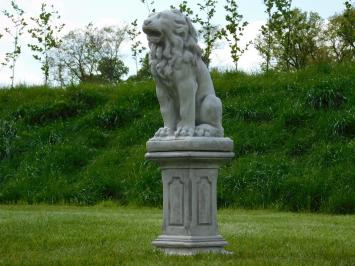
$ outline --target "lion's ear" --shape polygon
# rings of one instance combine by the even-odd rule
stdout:
[[[189,36],[190,34],[193,38],[197,39],[197,33],[189,17],[186,17],[187,24],[189,29]]]

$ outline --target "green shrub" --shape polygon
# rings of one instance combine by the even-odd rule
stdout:
[[[236,156],[229,164],[221,169],[218,182],[218,204],[225,207],[232,206],[252,208],[281,208],[286,210],[340,213],[354,213],[355,197],[354,103],[355,64],[344,64],[336,66],[320,66],[293,73],[271,72],[267,74],[226,73],[212,72],[217,95],[222,99],[224,105],[223,120],[225,135],[233,139]],[[160,170],[155,164],[145,162],[146,142],[163,123],[156,98],[153,80],[137,82],[129,81],[121,83],[117,86],[83,85],[66,89],[28,88],[0,91],[0,202],[65,202],[77,204],[93,204],[106,200],[113,200],[123,204],[130,204],[162,206],[162,191]]]
[[[284,160],[280,161],[274,158],[267,157],[262,157],[258,160],[254,160],[256,156],[251,156],[237,162],[239,166],[228,169],[229,175],[225,176],[222,175],[219,181],[219,203],[224,206],[232,205],[252,208],[263,207],[267,207],[278,201],[280,194],[280,187],[283,181],[289,173],[289,167]]]
[[[316,109],[327,109],[336,108],[340,107],[343,103],[345,103],[347,99],[339,86],[336,82],[322,81],[310,90],[307,95],[307,104],[312,107]]]
[[[290,156],[302,156],[304,155],[311,150],[312,146],[313,141],[314,143],[314,138],[311,136],[299,136],[302,134],[298,134],[298,135],[292,138],[290,138],[286,146],[286,154]]]
[[[104,92],[97,89],[94,89],[82,87],[78,86],[80,87],[72,87],[68,88],[66,92],[68,101],[72,102],[87,109],[90,109],[103,104],[107,101],[107,97]]]
[[[138,110],[116,106],[111,106],[107,108],[106,108],[97,114],[97,115],[94,119],[99,127],[110,130],[119,127],[121,127],[128,122],[133,120],[139,116],[140,114]]]
[[[141,177],[137,179],[134,185],[134,194],[135,200],[131,199],[133,202],[140,204],[156,206],[162,206],[163,199],[162,190],[162,183],[160,170],[158,169],[149,162],[146,162],[143,164],[146,169]]]
[[[341,114],[331,125],[330,131],[332,136],[336,136],[341,137],[350,138],[350,139],[355,137],[355,109],[351,109],[351,110],[345,113],[346,114]]]
[[[224,113],[225,117],[235,119],[241,120],[249,122],[258,122],[269,121],[273,119],[274,117],[272,110],[264,111],[259,111],[246,108],[239,108],[235,106],[231,105],[226,105],[224,108]]]
[[[55,121],[59,119],[64,119],[77,115],[80,107],[64,101],[60,101],[47,105],[49,106],[23,106],[18,109],[13,115],[16,119],[23,119],[26,124],[33,125],[39,125]]]
[[[105,132],[102,131],[98,128],[92,128],[87,130],[87,146],[90,147],[100,149],[98,148],[103,148],[108,144],[110,139],[110,135]]]
[[[344,192],[343,190],[329,197],[329,207],[327,211],[332,213],[339,214],[355,213],[355,194],[352,187],[352,189],[350,192],[349,190]]]
[[[11,155],[11,151],[12,147],[11,145],[13,140],[17,137],[17,132],[16,125],[14,121],[0,120],[0,161],[6,157],[8,157]]]
[[[286,112],[282,114],[281,121],[282,119],[282,124],[283,128],[292,131],[299,128],[304,127],[308,124],[307,123],[312,119],[311,114],[301,110],[296,109],[292,109],[292,110]]]

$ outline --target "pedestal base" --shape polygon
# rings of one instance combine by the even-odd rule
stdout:
[[[217,253],[228,254],[229,252],[225,251],[224,248],[228,243],[220,235],[214,236],[186,236],[162,235],[152,242],[153,245],[166,254],[171,255],[193,255],[199,253]]]
[[[147,146],[148,151],[146,158],[158,163],[162,172],[163,190],[163,210],[164,216],[162,229],[162,233],[152,244],[167,254],[188,255],[199,253],[213,252],[218,253],[228,253],[223,249],[228,243],[218,234],[217,215],[217,185],[218,171],[219,167],[229,160],[234,157],[232,140],[225,138],[203,138],[192,137],[181,139],[153,140],[148,141]]]

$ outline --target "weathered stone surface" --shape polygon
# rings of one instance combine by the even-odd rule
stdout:
[[[151,71],[156,82],[156,91],[164,124],[147,143],[147,151],[146,158],[158,163],[162,171],[163,189],[163,207],[164,217],[162,234],[152,244],[168,254],[190,255],[202,252],[221,252],[225,254],[224,247],[228,243],[218,234],[217,217],[217,180],[219,167],[229,160],[234,157],[232,140],[224,137],[224,131],[222,125],[222,103],[215,93],[209,71],[201,58],[201,50],[197,43],[197,34],[189,19],[176,9],[152,14],[144,21],[143,30],[147,35],[150,51]]]
[[[190,255],[202,252],[220,252],[224,253],[224,247],[228,243],[218,234],[217,215],[217,186],[218,170],[220,166],[229,160],[234,157],[233,149],[233,145],[221,151],[216,150],[219,146],[213,146],[214,138],[209,138],[205,138],[205,145],[210,147],[210,150],[205,151],[201,151],[199,145],[193,144],[194,138],[185,141],[183,145],[184,150],[177,151],[176,148],[182,140],[173,140],[158,142],[154,140],[147,141],[148,152],[145,157],[159,164],[162,172],[163,188],[163,208],[164,216],[162,234],[152,244],[161,249],[168,254],[175,254]],[[229,145],[222,145],[222,142],[230,143],[231,140],[227,138],[219,138],[221,148]],[[185,149],[190,145],[190,150]],[[207,142],[210,139],[211,143]]]
[[[233,150],[233,142],[230,138],[206,137],[189,137],[181,138],[169,137],[164,138],[154,138],[150,139],[147,143],[147,150],[151,152],[154,151],[214,151],[229,151]],[[170,144],[166,145],[167,141]]]
[[[184,137],[188,136],[223,137],[224,132],[221,121],[222,117],[222,104],[219,98],[215,94],[213,84],[208,69],[201,58],[201,50],[197,43],[197,34],[189,18],[185,16],[178,10],[169,10],[152,14],[144,21],[143,30],[146,33],[150,49],[150,55],[151,71],[156,83],[156,90],[162,116],[165,125],[155,133],[155,137],[162,138],[171,136]]]
[[[166,235],[160,235],[157,239],[153,241],[153,245],[162,250],[167,254],[172,255],[194,255],[198,253],[224,253],[228,254],[229,252],[225,251],[224,248],[228,243],[224,240],[222,236],[218,235],[214,236],[188,236]]]

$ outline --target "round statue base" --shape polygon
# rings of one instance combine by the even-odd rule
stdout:
[[[153,245],[167,254],[186,255],[190,255],[209,252],[220,253],[227,253],[223,248],[228,244],[218,232],[217,217],[217,188],[218,168],[234,157],[233,148],[233,141],[228,138],[221,138],[191,137],[180,139],[152,139],[147,142],[147,151],[146,158],[158,163],[162,171],[163,191],[163,222],[162,235],[152,242]]]

